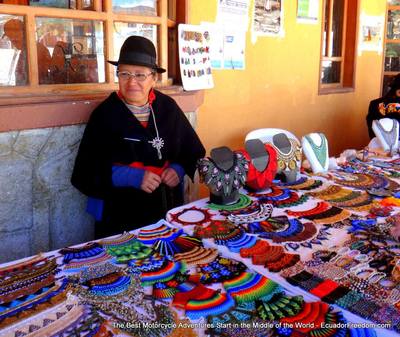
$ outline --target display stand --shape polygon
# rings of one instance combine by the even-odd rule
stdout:
[[[392,156],[398,151],[399,143],[398,139],[399,137],[399,125],[398,121],[393,119],[388,118],[384,118],[379,120],[374,120],[372,124],[372,128],[380,143],[384,151],[389,152]]]
[[[311,166],[313,173],[327,172],[329,166],[328,143],[326,138],[324,134],[320,133],[311,133],[302,137],[302,147],[303,151]]]
[[[234,164],[235,164],[234,157],[235,156],[232,150],[224,146],[225,147],[220,147],[212,149],[210,153],[210,156],[216,166],[224,171],[228,171],[233,168]],[[219,191],[215,189],[210,188],[210,202],[212,203],[224,205],[235,203],[239,200],[239,190],[231,190],[229,194],[225,194],[223,189]]]
[[[283,133],[278,133],[272,137],[272,142],[274,146],[277,151],[277,157],[278,169],[277,174],[280,175],[283,181],[289,183],[296,181],[300,166],[301,153],[301,149],[297,141],[293,139],[289,139],[287,135]]]
[[[251,163],[257,170],[261,172],[265,170],[269,162],[270,158],[270,157],[264,146],[263,142],[259,139],[250,139],[245,142],[245,148],[251,159]]]
[[[238,152],[234,152],[227,147],[223,146],[211,150],[210,157],[200,159],[198,162],[198,169],[201,182],[204,182],[210,190],[210,202],[215,204],[226,205],[235,203],[240,199],[239,189],[245,184],[248,168],[248,162],[242,153]]]

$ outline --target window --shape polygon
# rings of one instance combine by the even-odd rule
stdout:
[[[382,97],[389,92],[389,86],[392,81],[394,76],[400,72],[400,4],[400,0],[388,0],[388,6],[386,28],[386,35],[384,41],[385,58],[384,59],[384,67],[382,87]]]
[[[24,0],[0,0],[0,85],[2,94],[10,96],[21,95],[56,95],[81,92],[108,91],[117,89],[115,67],[106,62],[106,60],[117,60],[122,43],[129,35],[142,35],[152,40],[156,47],[160,66],[167,69],[166,73],[159,75],[159,85],[172,84],[172,80],[179,80],[176,67],[177,57],[176,35],[177,24],[184,21],[186,0]]]
[[[324,0],[324,11],[322,27],[322,41],[320,70],[319,89],[320,94],[342,91],[347,91],[354,87],[355,57],[356,36],[357,16],[357,1],[349,0]]]

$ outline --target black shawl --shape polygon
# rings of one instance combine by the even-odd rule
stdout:
[[[151,194],[132,187],[115,187],[112,183],[112,165],[117,164],[127,165],[133,162],[141,162],[145,165],[161,167],[167,162],[180,164],[192,179],[195,173],[197,160],[205,156],[205,150],[198,137],[186,117],[173,99],[168,96],[156,91],[156,98],[152,105],[154,112],[159,135],[164,141],[164,145],[161,150],[162,160],[158,158],[157,151],[149,142],[157,136],[152,116],[150,115],[147,128],[143,127],[137,119],[130,111],[116,93],[112,94],[93,111],[83,135],[76,159],[71,181],[74,186],[83,193],[88,196],[104,200],[103,219],[113,223],[124,223],[137,226],[145,225],[158,220],[164,216],[167,209],[177,206],[182,203],[182,189],[178,186],[172,190],[163,184]]]

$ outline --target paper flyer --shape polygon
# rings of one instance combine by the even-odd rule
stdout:
[[[210,50],[210,33],[203,27],[199,25],[193,25],[179,24],[178,29],[179,59],[181,76],[184,90],[195,90],[212,88],[214,85],[211,71]]]

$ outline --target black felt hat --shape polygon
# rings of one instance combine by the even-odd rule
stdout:
[[[139,36],[129,36],[124,42],[121,48],[119,57],[118,61],[107,61],[116,66],[120,64],[136,65],[145,66],[154,69],[158,73],[162,73],[166,71],[166,70],[158,66],[156,62],[156,51],[154,45],[151,41],[146,38]]]

